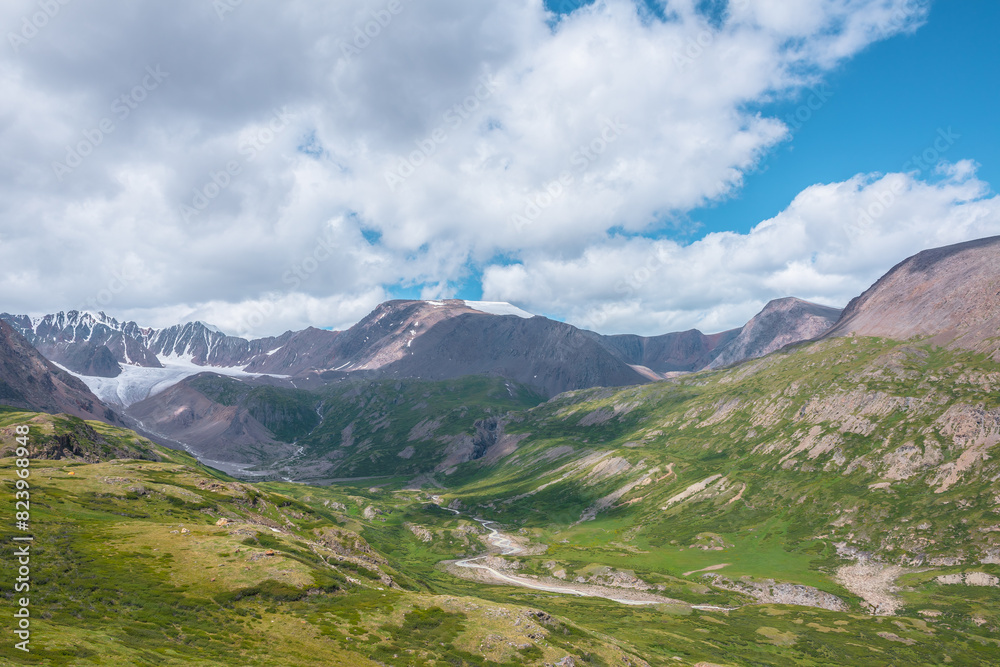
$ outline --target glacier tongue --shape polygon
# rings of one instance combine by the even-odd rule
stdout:
[[[121,374],[113,378],[87,376],[76,373],[59,366],[84,382],[96,396],[109,405],[124,408],[164,391],[184,379],[201,373],[208,372],[239,378],[260,378],[261,374],[248,373],[238,368],[206,366],[199,366],[182,357],[162,357],[163,368],[157,368],[123,365]],[[275,375],[271,377],[289,377]]]

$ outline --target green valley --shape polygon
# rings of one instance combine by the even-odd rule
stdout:
[[[1000,470],[991,453],[1000,435],[1000,364],[984,354],[873,338],[846,337],[805,344],[736,367],[633,388],[576,390],[545,401],[498,391],[504,383],[472,378],[456,383],[389,382],[343,385],[323,395],[256,389],[199,377],[193,385],[222,402],[249,403],[265,424],[313,413],[316,397],[325,405],[298,441],[305,463],[347,450],[353,476],[382,472],[375,480],[321,484],[240,482],[120,429],[80,419],[4,411],[5,447],[15,423],[28,423],[44,458],[43,441],[77,442],[69,457],[32,460],[38,569],[35,636],[47,638],[31,664],[256,664],[308,664],[317,653],[347,664],[706,664],[989,664],[1000,652],[995,633],[1000,621]],[[490,541],[485,521],[523,548],[507,556]],[[489,553],[488,569],[456,569],[455,560]],[[402,459],[397,454],[415,442],[434,448]],[[571,589],[586,596],[532,590],[531,585]],[[13,484],[12,459],[4,459],[3,478]]]

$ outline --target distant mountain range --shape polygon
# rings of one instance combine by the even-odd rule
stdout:
[[[663,379],[664,375],[732,364],[820,334],[835,322],[839,311],[794,299],[783,299],[770,304],[744,328],[707,336],[695,330],[652,337],[629,335],[604,336],[522,311],[506,303],[451,301],[388,301],[345,332],[311,329],[253,340],[229,336],[216,328],[198,321],[161,329],[148,328],[101,314],[73,311],[34,318],[24,315],[0,315],[50,360],[79,375],[107,401],[125,406],[144,397],[143,390],[163,389],[171,374],[136,370],[186,367],[188,377],[202,368],[232,375],[266,375],[299,380],[294,386],[323,384],[346,376],[441,379],[480,374],[494,375],[528,385],[550,396],[567,390],[601,386],[625,386]]]
[[[511,304],[455,301],[386,301],[346,332],[311,329],[253,340],[234,337],[200,321],[155,330],[101,315],[74,311],[38,317],[0,314],[0,403],[49,412],[61,412],[113,422],[124,419],[176,445],[194,443],[221,457],[239,451],[242,460],[263,460],[275,453],[290,455],[289,424],[310,420],[318,408],[298,406],[284,391],[317,390],[350,381],[448,381],[471,376],[486,376],[503,381],[490,391],[505,391],[519,400],[530,395],[543,400],[568,390],[639,385],[694,371],[720,368],[767,355],[788,345],[821,338],[850,335],[905,339],[916,337],[996,355],[1000,347],[1000,236],[923,252],[899,264],[843,311],[791,298],[773,300],[742,328],[709,335],[695,330],[658,336],[602,335],[522,311]],[[227,375],[230,389],[209,397],[190,379]],[[234,387],[273,388],[278,394],[252,393]]]

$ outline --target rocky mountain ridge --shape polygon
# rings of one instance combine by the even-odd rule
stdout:
[[[367,377],[403,377],[443,379],[475,374],[491,374],[532,385],[550,395],[593,386],[624,386],[662,379],[665,374],[701,370],[726,351],[727,364],[757,356],[814,334],[813,329],[796,319],[805,313],[792,309],[773,316],[762,342],[733,351],[732,344],[745,328],[709,335],[694,330],[651,337],[628,335],[605,336],[524,312],[508,304],[457,301],[393,301],[382,303],[357,324],[342,332],[312,328],[254,340],[229,336],[215,328],[198,321],[157,330],[104,315],[73,311],[36,318],[4,314],[0,316],[23,334],[45,357],[86,378],[117,378],[125,367],[156,368],[179,363],[194,367],[236,369],[246,373],[295,377],[316,385],[354,373]]]

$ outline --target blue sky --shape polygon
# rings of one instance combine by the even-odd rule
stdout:
[[[966,0],[956,2],[934,1],[926,24],[912,35],[900,35],[872,45],[826,77],[830,99],[794,132],[793,137],[768,155],[759,173],[748,176],[745,186],[733,198],[711,207],[692,210],[690,219],[704,224],[688,238],[696,238],[709,231],[731,230],[746,232],[756,223],[776,215],[802,190],[810,185],[844,180],[858,173],[900,171],[910,158],[933,144],[939,128],[953,128],[961,137],[942,158],[948,160],[971,159],[980,163],[979,176],[995,187],[1000,183],[1000,124],[996,121],[1000,102],[1000,40],[996,39],[1000,21],[1000,4],[991,0]],[[803,99],[762,107],[763,112],[783,118],[797,110]]]
[[[741,326],[771,299],[789,295],[841,307],[895,264],[915,251],[1000,233],[1000,146],[995,125],[1000,2],[906,0],[495,0],[424,0],[389,6],[386,0],[228,4],[149,0],[124,12],[111,0],[67,4],[28,31],[39,9],[35,0],[0,2],[6,48],[0,49],[0,265],[0,310],[38,314],[85,307],[154,327],[198,319],[248,337],[310,327],[347,328],[388,297],[506,300],[529,311],[606,333],[656,334],[692,328],[714,331]],[[949,130],[954,138],[935,164],[918,171],[906,162]],[[827,98],[802,122],[788,119],[819,89]]]
[[[758,168],[747,174],[744,186],[721,200],[665,220],[664,226],[643,234],[651,238],[672,238],[687,244],[713,232],[730,231],[743,233],[784,210],[799,192],[814,184],[843,181],[859,173],[886,173],[915,169],[911,159],[933,146],[941,130],[959,137],[939,158],[947,161],[976,160],[980,178],[992,185],[1000,183],[1000,125],[995,118],[1000,105],[1000,40],[995,39],[1000,22],[1000,4],[991,0],[937,1],[931,4],[928,21],[915,32],[876,43],[824,77],[822,84],[805,89],[792,98],[758,106],[762,113],[788,120],[793,132],[789,139],[767,153]],[[458,298],[482,299],[481,272],[471,265],[468,276],[458,287]],[[585,4],[576,0],[547,0],[547,7],[565,14]],[[420,288],[397,286],[392,292],[400,298],[419,298]],[[819,100],[819,109],[801,110],[810,101]],[[936,177],[928,168],[921,177],[932,180]]]

